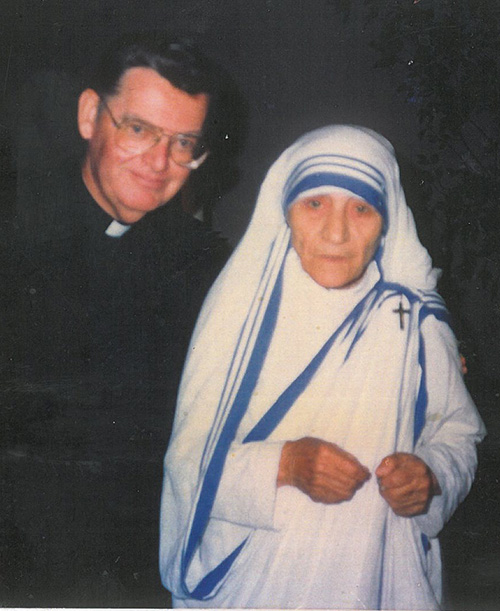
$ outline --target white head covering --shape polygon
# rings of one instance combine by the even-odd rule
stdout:
[[[301,191],[321,185],[333,185],[353,191],[376,207],[386,219],[387,228],[380,268],[382,276],[386,282],[396,282],[411,289],[430,290],[435,289],[438,272],[433,269],[429,255],[418,240],[412,213],[407,206],[400,180],[399,171],[392,146],[385,138],[366,128],[339,125],[318,129],[305,135],[283,153],[270,169],[260,191],[255,212],[247,232],[240,246],[241,251],[246,247],[268,250],[268,239],[272,239],[283,222],[281,210],[292,202]]]

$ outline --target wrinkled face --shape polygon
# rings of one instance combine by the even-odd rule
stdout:
[[[326,288],[346,288],[356,283],[363,275],[368,265],[373,258],[380,242],[383,225],[383,218],[375,208],[363,200],[349,193],[333,192],[322,195],[306,196],[298,199],[291,205],[288,215],[288,222],[291,229],[293,246],[298,254],[303,268],[318,284]]]
[[[114,218],[128,224],[136,222],[147,213],[163,205],[175,196],[188,178],[190,170],[173,162],[170,157],[168,139],[164,138],[152,148],[137,156],[118,148],[115,142],[116,129],[108,112],[99,109],[99,96],[91,89],[87,89],[80,95],[78,120],[80,133],[88,142],[88,148],[82,171],[84,182],[97,203]],[[190,95],[178,89],[152,69],[140,67],[127,70],[122,77],[118,93],[105,101],[118,124],[125,118],[138,119],[160,128],[169,134],[174,133],[201,135],[209,100],[206,94]]]

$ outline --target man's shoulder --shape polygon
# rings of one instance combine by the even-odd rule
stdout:
[[[73,233],[77,227],[83,223],[88,223],[87,217],[93,206],[93,201],[85,188],[82,178],[79,164],[71,160],[52,171],[31,175],[18,176],[17,194],[15,205],[15,221],[28,241],[40,243],[67,236]]]
[[[146,241],[149,249],[158,254],[185,266],[196,262],[200,263],[213,260],[225,261],[230,253],[230,247],[228,242],[219,232],[215,231],[206,223],[188,214],[182,210],[177,202],[172,202],[157,210],[148,214],[139,224],[136,231],[130,233],[130,239],[134,238],[138,241]]]

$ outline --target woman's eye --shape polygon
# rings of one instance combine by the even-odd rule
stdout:
[[[314,200],[308,200],[307,204],[309,208],[317,209],[321,207],[321,202],[318,200],[312,199]]]
[[[370,209],[368,205],[366,204],[357,204],[355,210],[356,208],[356,212],[363,214],[369,212]]]

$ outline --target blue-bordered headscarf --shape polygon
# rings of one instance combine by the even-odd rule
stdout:
[[[291,174],[285,186],[283,197],[283,207],[285,214],[297,198],[305,193],[313,193],[326,192],[332,188],[348,191],[372,205],[383,218],[386,226],[387,212],[385,182],[382,173],[373,165],[349,156],[332,154],[330,155],[320,155],[309,157],[297,166]]]

